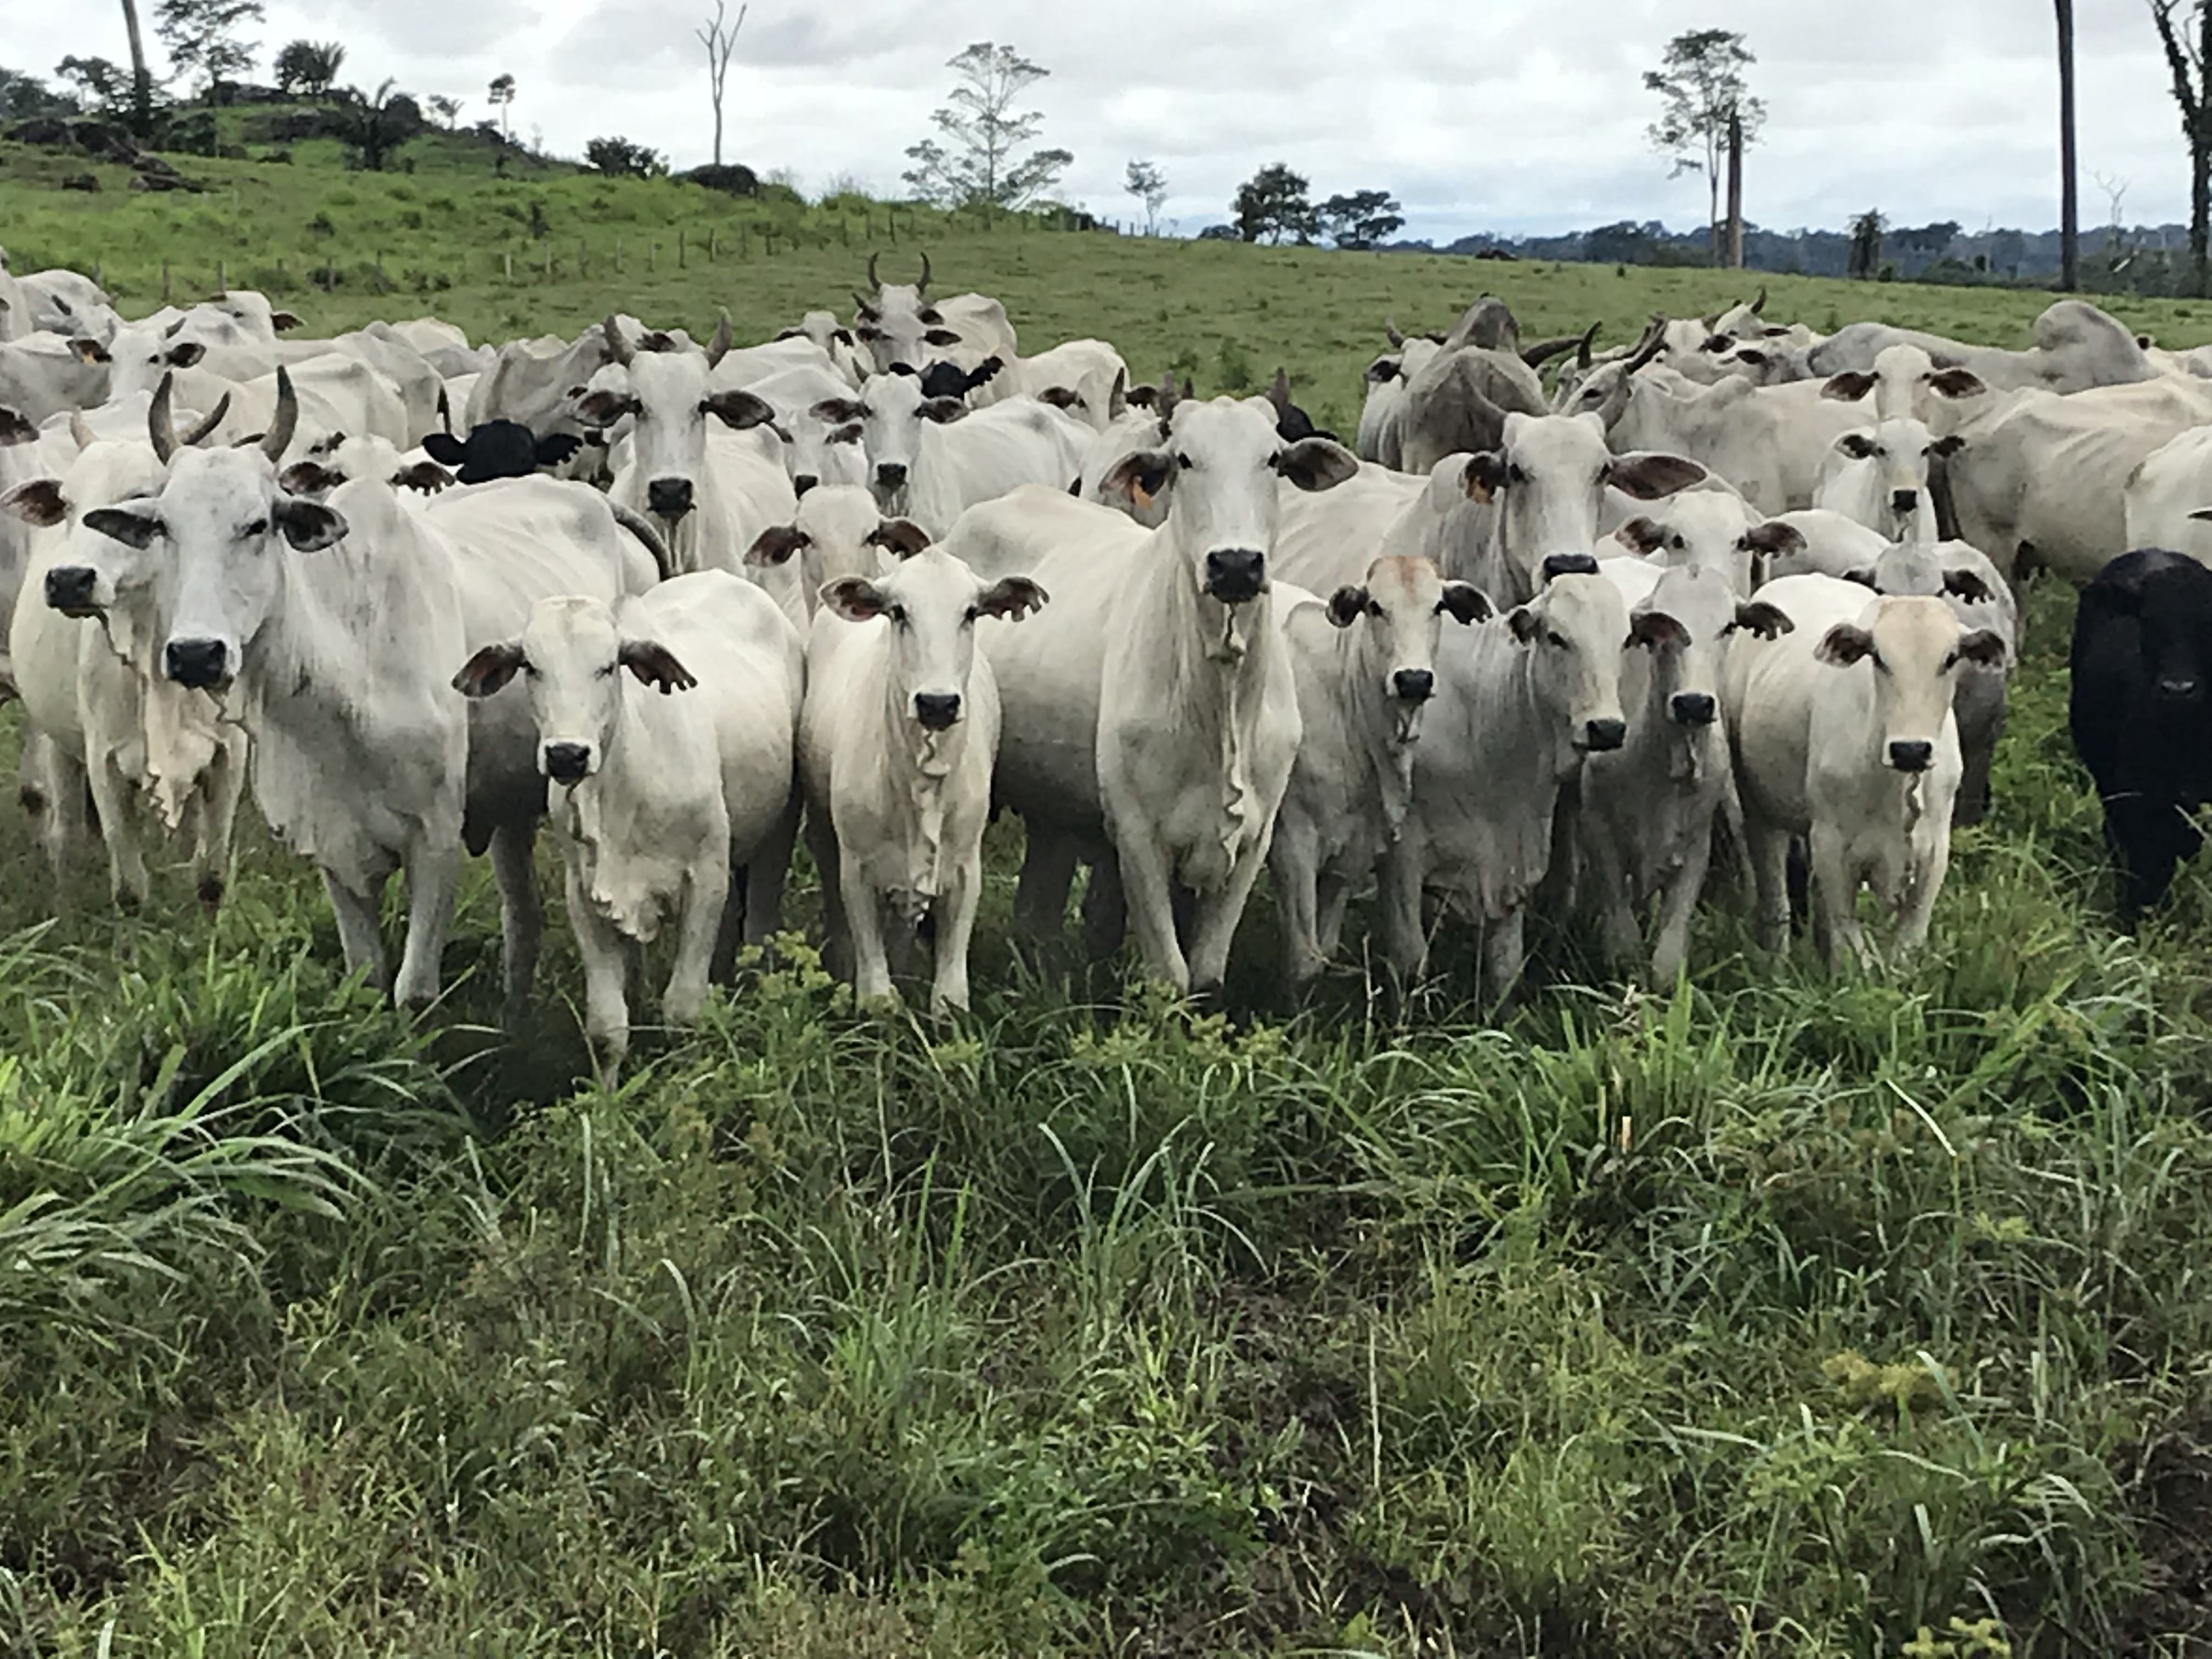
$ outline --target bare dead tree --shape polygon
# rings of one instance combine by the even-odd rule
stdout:
[[[724,92],[727,70],[736,39],[749,10],[749,4],[742,4],[734,23],[724,27],[726,0],[717,0],[717,12],[706,26],[694,32],[706,49],[714,124],[713,161],[716,167],[722,165]]]
[[[2073,292],[2078,286],[2079,227],[2075,106],[2075,31],[2072,0],[2055,0],[2060,100],[2062,290]]]
[[[2198,0],[2149,0],[2149,9],[2165,49],[2191,161],[2191,204],[2190,248],[2192,293],[2197,297],[2206,296],[2212,276],[2212,97],[2208,97],[2208,64],[2212,64],[2212,7]]]

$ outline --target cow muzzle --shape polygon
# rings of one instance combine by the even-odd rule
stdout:
[[[1919,492],[1915,489],[1899,489],[1893,492],[1891,499],[1892,511],[1899,516],[1908,516],[1917,512],[1919,506]]]
[[[945,732],[958,722],[962,710],[962,698],[957,693],[916,693],[914,699],[915,718],[925,729],[933,732]]]
[[[226,684],[231,677],[227,645],[222,641],[208,639],[172,639],[164,647],[164,671],[167,679],[188,689],[213,690]]]
[[[908,478],[908,467],[903,464],[881,463],[875,469],[876,483],[879,489],[888,491],[896,491],[905,487]]]
[[[1669,701],[1669,716],[1675,723],[1686,726],[1705,726],[1711,725],[1717,717],[1717,708],[1715,696],[1704,693],[1677,693]]]
[[[1266,588],[1266,555],[1256,550],[1236,548],[1211,550],[1206,556],[1205,592],[1226,605],[1245,604],[1257,599]]]
[[[793,481],[794,495],[802,497],[819,484],[819,477],[816,475],[794,475]]]
[[[1590,720],[1584,724],[1583,742],[1579,746],[1589,753],[1615,752],[1624,746],[1626,734],[1626,722],[1620,718]]]
[[[49,607],[66,616],[80,619],[97,617],[100,612],[96,602],[97,572],[88,567],[59,567],[50,569],[45,576],[45,598]]]
[[[1434,694],[1435,676],[1432,672],[1425,670],[1402,669],[1395,672],[1392,678],[1392,690],[1400,702],[1416,705],[1426,702]]]
[[[584,780],[591,771],[592,750],[589,745],[571,742],[557,742],[544,745],[541,756],[543,769],[546,775],[557,782],[573,785]]]
[[[694,507],[694,487],[690,480],[678,477],[653,479],[647,488],[647,506],[653,514],[665,520],[679,520],[690,513]]]
[[[1933,764],[1936,747],[1932,742],[1917,740],[1892,741],[1887,747],[1888,764],[1899,772],[1915,775],[1926,772]]]
[[[2159,701],[2168,703],[2193,703],[2200,697],[2202,683],[2193,676],[2163,676],[2158,680],[2156,689]]]

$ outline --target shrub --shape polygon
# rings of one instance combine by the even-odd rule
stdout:
[[[587,161],[593,169],[608,176],[647,178],[665,175],[667,169],[666,159],[655,150],[621,137],[605,137],[590,140],[586,149]]]

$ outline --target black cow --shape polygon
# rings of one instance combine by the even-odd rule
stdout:
[[[2108,563],[2081,595],[2072,647],[2070,720],[2075,744],[2105,805],[2106,839],[2119,869],[2119,908],[2130,919],[2164,896],[2178,866],[2195,854],[2203,839],[2191,814],[2212,799],[2212,571],[2174,551],[2147,550],[2127,553]]]
[[[987,357],[972,371],[963,370],[949,360],[932,363],[920,376],[924,398],[949,398],[963,401],[970,392],[988,383],[1003,370],[1003,360],[994,356]]]
[[[423,449],[435,460],[455,470],[459,483],[469,485],[500,478],[530,477],[540,470],[558,466],[570,459],[582,445],[580,440],[573,434],[554,434],[540,438],[520,422],[501,419],[474,427],[464,441],[445,433],[434,433],[424,440]]]

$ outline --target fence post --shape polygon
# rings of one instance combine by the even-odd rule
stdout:
[[[380,251],[374,257],[374,270],[378,290],[380,294],[386,293],[388,286],[386,276],[382,254]]]
[[[686,250],[686,232],[679,228],[677,248],[679,270],[687,267]]]
[[[840,232],[843,245],[849,247],[851,242],[849,220],[841,213],[840,219]]]
[[[710,265],[715,262],[717,251],[717,228],[710,225],[708,248],[708,261]]]
[[[576,268],[579,279],[585,277],[587,271],[587,243],[586,239],[580,237],[578,257]]]
[[[162,266],[161,296],[165,305],[170,301],[172,290],[170,266],[168,262],[165,259]]]
[[[657,240],[648,239],[647,269],[649,273],[656,269],[657,257]]]
[[[548,283],[551,281],[553,267],[553,256],[550,235],[544,241],[544,260],[543,280]]]
[[[103,264],[96,259],[93,277],[95,286],[104,289]]]
[[[512,250],[505,250],[501,253],[502,261],[503,280],[509,284],[513,283]]]
[[[218,294],[228,293],[227,274],[227,263],[219,258],[216,264],[216,290]]]
[[[896,212],[893,210],[887,213],[887,223],[890,244],[894,247],[897,246],[899,240]]]

